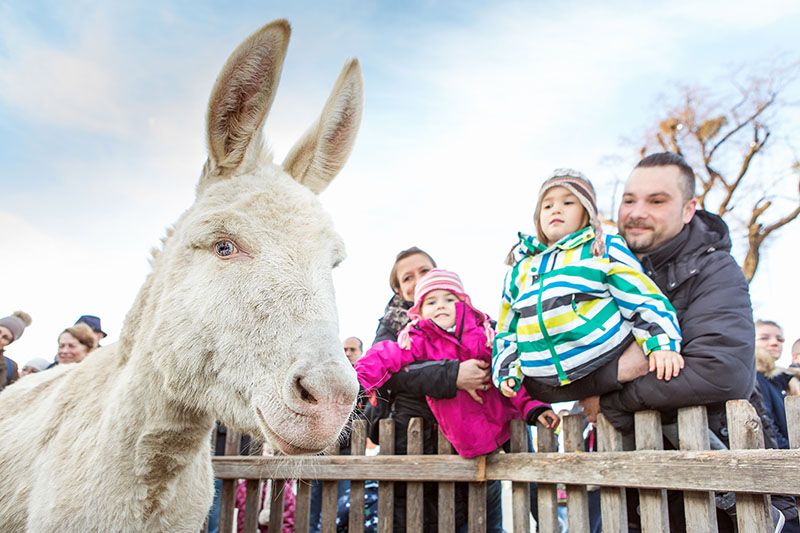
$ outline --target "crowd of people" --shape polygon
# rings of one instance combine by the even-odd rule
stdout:
[[[81,363],[92,351],[98,347],[100,342],[107,334],[102,330],[100,317],[92,315],[81,315],[72,326],[67,327],[58,334],[56,354],[52,359],[41,357],[35,357],[26,361],[20,369],[16,361],[5,353],[8,346],[20,338],[28,326],[32,325],[32,317],[24,311],[18,311],[0,319],[0,367],[0,391],[25,376],[43,371],[61,364]]]
[[[771,320],[754,321],[747,281],[730,253],[731,241],[727,226],[719,216],[696,208],[694,171],[679,155],[661,152],[641,159],[627,179],[619,209],[616,231],[600,220],[594,186],[582,173],[560,168],[543,181],[532,210],[533,232],[520,232],[506,259],[509,268],[504,281],[498,280],[499,308],[495,323],[490,313],[475,307],[456,270],[440,268],[431,254],[413,246],[397,254],[389,275],[390,296],[369,349],[355,336],[343,340],[343,351],[354,366],[362,391],[355,414],[367,419],[370,445],[380,445],[379,420],[394,419],[394,453],[407,454],[407,426],[414,417],[423,418],[423,454],[437,454],[438,428],[464,458],[509,450],[510,423],[514,418],[556,429],[560,419],[549,404],[574,400],[590,424],[602,413],[623,435],[631,435],[635,411],[659,410],[664,424],[674,424],[679,407],[707,405],[710,432],[720,448],[729,445],[724,405],[727,400],[749,398],[762,419],[767,447],[789,448],[784,396],[800,392],[800,338],[792,346],[792,366],[777,367],[785,343],[782,326]],[[22,311],[0,319],[0,390],[29,374],[85,360],[104,337],[99,318],[85,314],[59,334],[56,359],[32,358],[21,368],[4,352],[31,325],[31,317]],[[487,532],[502,532],[501,484],[492,480],[486,490]],[[800,531],[794,498],[776,495],[772,501],[785,531]],[[437,531],[437,484],[425,483],[424,487],[423,530]],[[468,485],[456,483],[454,517],[458,532],[467,530]],[[406,487],[402,482],[394,484],[394,531],[405,531]],[[321,484],[313,483],[310,519],[312,532],[320,528]],[[670,498],[670,525],[674,531],[685,530],[681,497]],[[731,506],[717,505],[720,530],[734,531]],[[349,481],[337,487],[342,505],[338,525],[345,531]],[[378,493],[368,487],[366,508],[375,509]],[[531,512],[537,518],[536,485],[531,483]],[[630,521],[637,527],[636,501],[631,501]],[[600,531],[599,514],[592,513],[592,530]],[[375,528],[374,515],[367,511],[367,526]],[[343,441],[341,453],[349,453],[349,442]]]

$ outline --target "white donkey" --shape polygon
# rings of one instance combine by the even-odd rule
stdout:
[[[5,531],[170,531],[198,532],[212,502],[213,485],[209,438],[215,420],[251,434],[261,434],[287,454],[318,452],[335,441],[351,411],[358,390],[355,375],[341,349],[331,271],[344,257],[343,244],[316,197],[341,169],[353,146],[362,111],[362,81],[357,61],[347,62],[317,123],[300,139],[280,167],[262,149],[261,128],[273,100],[290,35],[287,21],[275,21],[250,36],[233,52],[218,77],[210,99],[207,121],[209,156],[198,185],[196,201],[180,218],[153,259],[153,269],[129,312],[118,344],[100,349],[82,363],[55,369],[19,381],[0,396],[0,530]]]

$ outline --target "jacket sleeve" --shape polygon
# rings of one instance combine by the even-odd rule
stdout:
[[[393,375],[387,382],[387,386],[391,391],[408,393],[417,396],[426,396],[436,399],[444,399],[455,398],[457,391],[456,385],[460,361],[454,360],[432,360],[411,364],[405,369]]]
[[[684,341],[681,351],[686,365],[679,376],[668,381],[658,380],[653,372],[624,385],[620,390],[604,395],[601,399],[601,410],[616,427],[625,432],[633,429],[633,412],[647,409],[670,410],[686,406],[715,404],[732,399],[746,399],[751,395],[755,381],[754,344],[755,335],[747,282],[735,261],[727,252],[718,251],[694,276],[683,283],[692,285],[678,288],[689,296],[681,320]]]
[[[611,235],[607,240],[607,248],[610,263],[606,278],[610,294],[616,302],[622,316],[633,324],[633,334],[647,356],[653,351],[660,350],[680,351],[681,334],[675,310],[667,298],[650,278],[645,275],[640,263],[627,246],[620,235]]]
[[[529,425],[535,425],[538,417],[545,411],[551,409],[551,405],[532,398],[527,392],[525,388],[521,388],[518,392],[516,396],[509,399],[523,419]]]
[[[516,267],[508,271],[505,278],[500,310],[497,325],[497,333],[493,342],[492,367],[492,376],[494,385],[498,388],[506,379],[513,379],[515,383],[514,389],[519,390],[523,377],[517,347],[517,331],[518,313],[513,309],[511,292],[514,287]]]
[[[396,342],[388,341],[382,341],[371,348],[354,365],[360,385],[369,393],[379,388],[403,367],[414,361],[414,356],[411,350],[402,349]]]
[[[375,337],[372,343],[373,346],[383,341],[397,341],[397,332],[395,331],[385,323],[383,317],[379,322],[376,332]]]

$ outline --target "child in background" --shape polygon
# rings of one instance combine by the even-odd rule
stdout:
[[[456,273],[434,268],[417,282],[413,307],[407,312],[412,321],[399,333],[397,342],[383,341],[372,347],[355,365],[359,381],[368,394],[372,393],[403,367],[415,361],[454,359],[461,361],[474,358],[490,361],[493,332],[488,316],[473,307]],[[494,387],[487,386],[476,402],[466,391],[458,390],[454,398],[444,399],[426,398],[442,431],[460,455],[467,458],[494,452],[510,438],[509,421],[515,418],[525,419],[530,425],[537,420],[548,427],[555,428],[560,420],[549,406],[522,394],[510,401],[502,397]]]
[[[618,389],[616,361],[634,339],[649,358],[649,369],[666,381],[678,376],[683,364],[680,351],[681,336],[675,310],[653,281],[649,279],[621,236],[603,234],[597,211],[594,187],[582,174],[570,169],[558,169],[546,180],[540,190],[534,216],[536,236],[519,234],[520,242],[509,255],[510,271],[506,274],[493,356],[493,381],[506,397],[514,397],[522,384],[531,396],[550,402],[576,400]]]

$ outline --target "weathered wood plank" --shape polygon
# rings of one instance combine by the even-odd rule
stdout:
[[[523,482],[582,484],[638,488],[663,488],[675,490],[753,492],[766,494],[793,492],[787,488],[800,487],[800,469],[787,469],[785,464],[800,464],[800,450],[727,450],[723,451],[650,451],[579,454],[547,453],[528,454],[518,458],[516,454],[495,454],[488,457],[485,478]],[[428,456],[324,457],[311,456],[300,458],[274,457],[214,457],[213,462],[217,479],[254,479],[270,477],[286,479],[369,479],[399,481],[411,479],[423,481],[481,481],[476,460],[450,456]]]
[[[455,526],[454,505],[455,485],[453,482],[440,482],[438,485],[438,531],[444,532],[455,531]],[[447,456],[453,454],[453,447],[439,428],[438,435],[438,452],[439,456]]]
[[[669,521],[666,490],[643,489],[639,491],[640,495],[640,507],[642,531],[646,533],[669,533]],[[635,413],[635,437],[637,450],[663,450],[663,442],[660,413],[656,411],[643,411]]]
[[[348,531],[358,532],[362,532],[364,528],[364,499],[365,491],[364,482],[359,480],[351,480],[349,523]],[[352,424],[351,443],[351,456],[364,456],[366,448],[366,420],[354,420]]]
[[[787,422],[788,435],[791,449],[800,449],[800,397],[796,396],[787,396],[785,399],[785,407]],[[797,497],[800,493],[795,493],[797,502],[798,512],[800,512],[800,497]]]
[[[423,484],[420,482],[408,482],[406,490],[406,529],[407,533],[422,533],[423,525]],[[419,417],[414,417],[409,422],[407,433],[407,453],[410,455],[423,455],[423,419]]]
[[[259,480],[247,480],[246,485],[245,507],[244,526],[245,533],[256,533],[258,525],[258,517],[260,509],[260,494],[261,484]]]
[[[272,479],[270,483],[269,500],[269,505],[270,513],[268,527],[270,531],[282,531],[283,527],[284,497],[284,491],[287,490],[287,482],[284,480]]]
[[[310,509],[311,487],[311,481],[304,481],[298,480],[297,485],[297,494],[295,512],[295,533],[308,533],[309,529]]]
[[[708,422],[707,413],[705,406],[695,406],[678,409],[678,420],[679,442],[681,450],[709,450]],[[684,496],[685,519],[687,530],[699,533],[714,533],[718,530],[714,492],[703,492],[685,491]]]
[[[589,531],[588,494],[586,485],[566,484],[568,518],[570,531],[581,533]],[[562,418],[564,442],[564,448],[566,452],[575,452],[584,453],[583,430],[583,415],[567,415]]]
[[[601,510],[603,531],[607,533],[627,533],[628,529],[626,495],[625,488],[613,487],[601,487]],[[600,414],[597,422],[598,452],[623,452],[622,434],[614,428],[604,415]]]
[[[521,483],[517,482],[512,484],[512,521],[514,533],[530,533],[530,487],[529,483]],[[510,449],[511,453],[527,453],[528,449],[528,429],[526,424],[521,420],[513,420],[511,423],[511,434]]]
[[[727,419],[730,445],[731,449],[758,449],[764,447],[763,431],[760,419],[751,405],[745,400],[735,400],[726,402]],[[768,494],[756,494],[736,493],[736,511],[738,530],[744,532],[759,532],[768,531],[772,523],[769,513],[770,502]]]
[[[378,533],[392,533],[393,527],[394,499],[394,484],[390,481],[386,481],[381,478],[372,477],[372,479],[381,479],[379,486],[378,509]],[[379,423],[380,456],[393,456],[395,449],[395,425],[393,419],[382,419]],[[401,456],[393,459],[400,459],[399,465],[404,464],[408,456]],[[407,479],[406,475],[395,479]],[[359,458],[351,457],[348,459],[363,459]],[[357,478],[350,476],[351,480]],[[347,459],[349,458],[343,457],[340,459]]]
[[[468,527],[467,529],[469,533],[486,533],[486,493],[487,491],[486,482],[473,482],[469,484],[468,493]]]
[[[338,496],[338,480],[322,480],[321,509],[320,520],[321,524],[320,533],[336,533],[336,526],[335,522],[336,516]],[[330,456],[338,456],[339,452],[339,445],[338,442],[325,449],[325,453]],[[281,527],[277,529],[271,529],[271,531],[280,531]]]
[[[557,489],[555,480],[540,480],[547,482],[538,484],[537,498],[538,506],[538,517],[537,530],[543,532],[552,532],[559,531]],[[554,431],[537,422],[537,453],[524,456],[502,455],[497,454],[490,456],[487,466],[487,474],[493,470],[492,463],[502,456],[505,463],[509,459],[514,459],[511,463],[527,464],[530,459],[538,460],[545,456],[556,457],[564,456],[558,453],[558,442]],[[511,479],[515,481],[539,481],[538,476],[525,479],[513,479],[502,475],[491,479]],[[507,468],[503,473],[511,471]],[[500,472],[503,468],[496,468]]]
[[[228,478],[222,480],[222,485],[220,505],[219,531],[231,531],[233,527],[233,519],[234,515],[236,486],[237,480]],[[241,432],[232,431],[229,427],[226,434],[224,455],[229,456],[238,456],[240,451]]]

